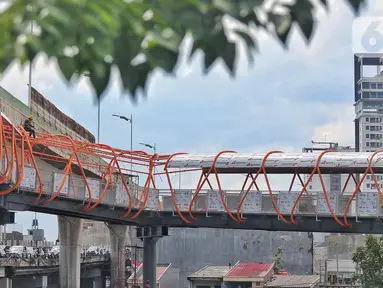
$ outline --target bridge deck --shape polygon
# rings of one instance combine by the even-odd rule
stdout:
[[[194,211],[193,215],[198,219],[189,224],[185,223],[172,209],[161,211],[144,210],[136,219],[120,218],[126,211],[125,207],[102,204],[87,212],[81,212],[80,210],[83,206],[83,201],[76,199],[66,197],[55,200],[43,206],[30,204],[36,197],[35,193],[24,191],[19,193],[11,193],[4,199],[8,209],[19,211],[29,211],[83,218],[114,223],[117,224],[141,226],[156,226],[202,228],[214,228],[237,229],[256,230],[281,231],[350,233],[383,234],[383,218],[379,216],[359,217],[354,214],[347,217],[349,223],[353,226],[349,228],[340,226],[331,215],[317,215],[313,213],[305,212],[300,212],[295,214],[296,224],[287,224],[277,217],[275,212],[267,211],[262,211],[259,213],[247,213],[242,215],[246,220],[242,223],[238,223],[229,217],[227,213],[215,211]],[[133,215],[139,210],[134,208],[129,215]],[[343,220],[342,213],[337,213],[338,217]],[[185,211],[184,216],[190,219]]]
[[[29,138],[21,128],[16,126],[2,113],[0,120],[0,152],[4,152],[0,164],[0,190],[3,195],[3,206],[10,210],[23,211],[27,210],[60,215],[65,215],[131,225],[162,225],[172,227],[199,227],[302,231],[382,233],[379,222],[383,213],[379,205],[383,200],[380,184],[375,174],[383,171],[383,150],[372,153],[338,153],[330,150],[319,153],[284,153],[277,151],[261,154],[242,154],[231,151],[223,151],[215,155],[191,155],[183,153],[168,155],[151,155],[142,151],[131,151],[118,149],[102,144],[95,144],[72,140],[68,137],[40,133],[37,138]],[[348,177],[342,191],[347,191],[348,182],[354,182],[356,187],[348,195],[328,190],[322,182],[322,191],[308,193],[306,189],[315,174],[320,176],[324,173],[346,173]],[[172,173],[185,173],[200,172],[200,179],[193,189],[174,189],[171,178]],[[289,173],[292,177],[290,188],[285,191],[276,191],[269,185],[267,173]],[[244,173],[246,177],[242,187],[235,191],[225,190],[219,172],[234,174]],[[64,151],[59,159],[50,153],[38,152],[31,147],[40,145]],[[373,179],[376,186],[375,191],[359,193],[361,182],[368,178]],[[144,176],[144,188],[127,182],[127,173]],[[155,176],[161,174],[166,177],[167,183],[162,181],[168,190],[156,189]],[[85,173],[86,169],[96,169],[102,175],[102,179],[91,178]],[[258,175],[265,177],[268,191],[260,191]],[[57,170],[46,162],[59,162],[63,170]],[[300,191],[291,191],[295,180],[300,182]],[[310,174],[304,181],[299,174]],[[88,161],[89,157],[106,161]],[[359,183],[356,175],[363,172]],[[73,172],[77,166],[80,176]],[[201,190],[209,184],[210,190]]]

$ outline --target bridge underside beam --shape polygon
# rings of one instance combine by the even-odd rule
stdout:
[[[50,214],[58,214],[86,219],[91,219],[116,224],[138,226],[152,226],[216,228],[277,231],[316,232],[349,233],[383,234],[383,218],[371,217],[359,217],[357,222],[355,217],[348,217],[348,222],[353,226],[350,228],[346,228],[339,225],[331,216],[317,218],[312,214],[308,215],[302,214],[296,215],[297,225],[288,225],[278,218],[276,214],[243,214],[247,221],[239,224],[234,221],[225,213],[216,213],[212,212],[207,216],[205,212],[193,212],[198,220],[193,220],[192,224],[188,225],[179,216],[175,216],[171,211],[156,212],[144,210],[134,221],[127,220],[128,218],[121,219],[120,217],[127,210],[116,206],[114,210],[109,206],[101,205],[85,213],[79,211],[83,205],[82,201],[77,201],[73,199],[64,198],[58,199],[44,206],[34,205],[30,205],[30,201],[36,199],[36,193],[10,193],[6,198],[7,208],[11,210],[17,210],[11,207],[19,206],[23,206],[25,210]],[[342,221],[344,215],[338,215]],[[131,215],[137,212],[134,208]]]

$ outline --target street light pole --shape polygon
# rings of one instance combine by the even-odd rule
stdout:
[[[139,143],[139,144],[149,148],[152,149],[153,149],[154,154],[156,154],[156,143],[153,144],[153,145],[145,143]]]
[[[98,125],[97,140],[98,145],[100,142],[100,123],[101,113],[100,108],[101,110],[100,105],[100,97],[98,97]]]
[[[31,88],[32,82],[32,60],[30,60],[29,67],[29,85],[28,98],[28,102],[30,116],[32,113],[32,86]],[[33,35],[33,19],[31,22],[31,35]]]
[[[153,144],[153,145],[145,143],[139,143],[139,144],[149,148],[152,149],[153,149],[154,156],[156,153],[156,143]],[[153,175],[153,183],[155,183],[155,175]]]
[[[130,122],[130,137],[131,135],[130,144],[130,150],[133,151],[133,115],[131,114],[129,119],[128,117],[116,114],[112,114],[112,116],[117,117],[128,122]],[[132,170],[133,172],[132,161],[130,164],[130,168],[131,174],[133,173]]]
[[[131,130],[130,128],[131,132],[130,130],[131,134],[131,139],[130,139],[131,141],[130,146],[130,150],[133,151],[133,117],[131,113],[130,120],[130,124],[131,128],[130,126]]]

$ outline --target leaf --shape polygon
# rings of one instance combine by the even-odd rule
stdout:
[[[73,74],[76,73],[77,69],[75,59],[72,57],[60,56],[57,58],[58,64],[62,73],[68,82],[71,79]]]
[[[290,14],[291,12],[292,21],[296,21],[304,35],[305,39],[306,39],[307,43],[310,42],[312,34],[313,34],[314,26],[313,9],[314,7],[310,1],[296,1],[294,5],[290,7],[292,8],[291,9]]]
[[[98,64],[99,65],[94,65],[93,69],[90,70],[90,80],[92,84],[98,98],[100,98],[107,87],[108,86],[111,74],[111,67],[109,64],[105,63],[104,65]]]
[[[321,4],[327,8],[328,6],[327,0],[320,0]]]
[[[221,56],[224,61],[224,62],[229,70],[230,73],[232,77],[235,77],[236,69],[236,54],[237,56],[236,49],[236,44],[228,42],[223,48],[222,52],[222,56]]]
[[[291,15],[287,14],[288,15],[283,15],[270,12],[268,15],[268,19],[273,23],[275,27],[275,31],[278,38],[284,46],[286,48],[287,37],[289,36],[291,30],[292,24],[292,19]]]
[[[213,32],[213,33],[205,35],[202,39],[196,39],[193,43],[192,52],[189,57],[192,57],[194,52],[200,49],[204,51],[204,71],[206,74],[214,63],[217,58],[222,58],[231,75],[234,76],[235,74],[236,47],[236,44],[229,41],[222,26],[217,26]]]
[[[243,31],[237,30],[235,30],[234,33],[236,34],[246,43],[247,55],[251,65],[254,61],[253,53],[257,50],[257,46],[255,41],[252,36],[248,33]]]
[[[354,12],[359,12],[359,10],[362,4],[365,4],[366,1],[364,0],[347,0],[349,4],[353,8]],[[379,1],[381,0],[376,0]]]
[[[179,53],[168,49],[159,45],[155,45],[145,50],[144,53],[147,57],[148,61],[155,67],[162,68],[165,72],[169,73],[173,73],[178,60]]]

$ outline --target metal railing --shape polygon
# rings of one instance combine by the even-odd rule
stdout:
[[[244,195],[240,190],[223,190],[224,202],[218,190],[201,190],[196,197],[194,189],[174,189],[174,199],[180,212],[186,212],[190,211],[195,212],[216,213],[227,213],[223,203],[225,203],[230,212],[236,213],[240,202]],[[267,191],[261,191],[251,190],[242,205],[241,214],[266,214],[277,215],[272,199],[282,215],[290,215],[292,207],[297,198],[298,191],[273,191],[272,195]],[[319,218],[331,216],[323,191],[315,191],[302,194],[293,215],[313,215]],[[356,197],[351,204],[347,215],[359,218],[368,217],[383,217],[383,211],[379,205],[379,197],[377,192],[369,192],[367,193],[358,193]],[[164,189],[150,189],[145,210],[177,212],[171,191]],[[75,199],[85,204],[90,200],[86,189],[85,182],[81,176],[73,175],[67,177],[65,185],[58,198],[68,198]],[[129,208],[129,199],[125,189],[119,189],[117,183],[110,183],[101,203],[113,207]],[[39,171],[43,182],[44,195],[51,197],[55,194],[62,181],[57,175],[63,175],[58,172]],[[344,214],[346,207],[351,195],[336,193],[329,193],[329,202],[334,213],[341,218]],[[144,188],[136,185],[128,185],[129,191],[133,197],[132,207],[137,208],[141,207],[145,197]],[[100,197],[107,183],[98,179],[87,178],[87,182],[92,181],[92,202],[96,202]],[[34,192],[37,185],[36,177],[31,181],[23,181],[18,190]],[[194,197],[194,204],[190,207],[191,202]]]

